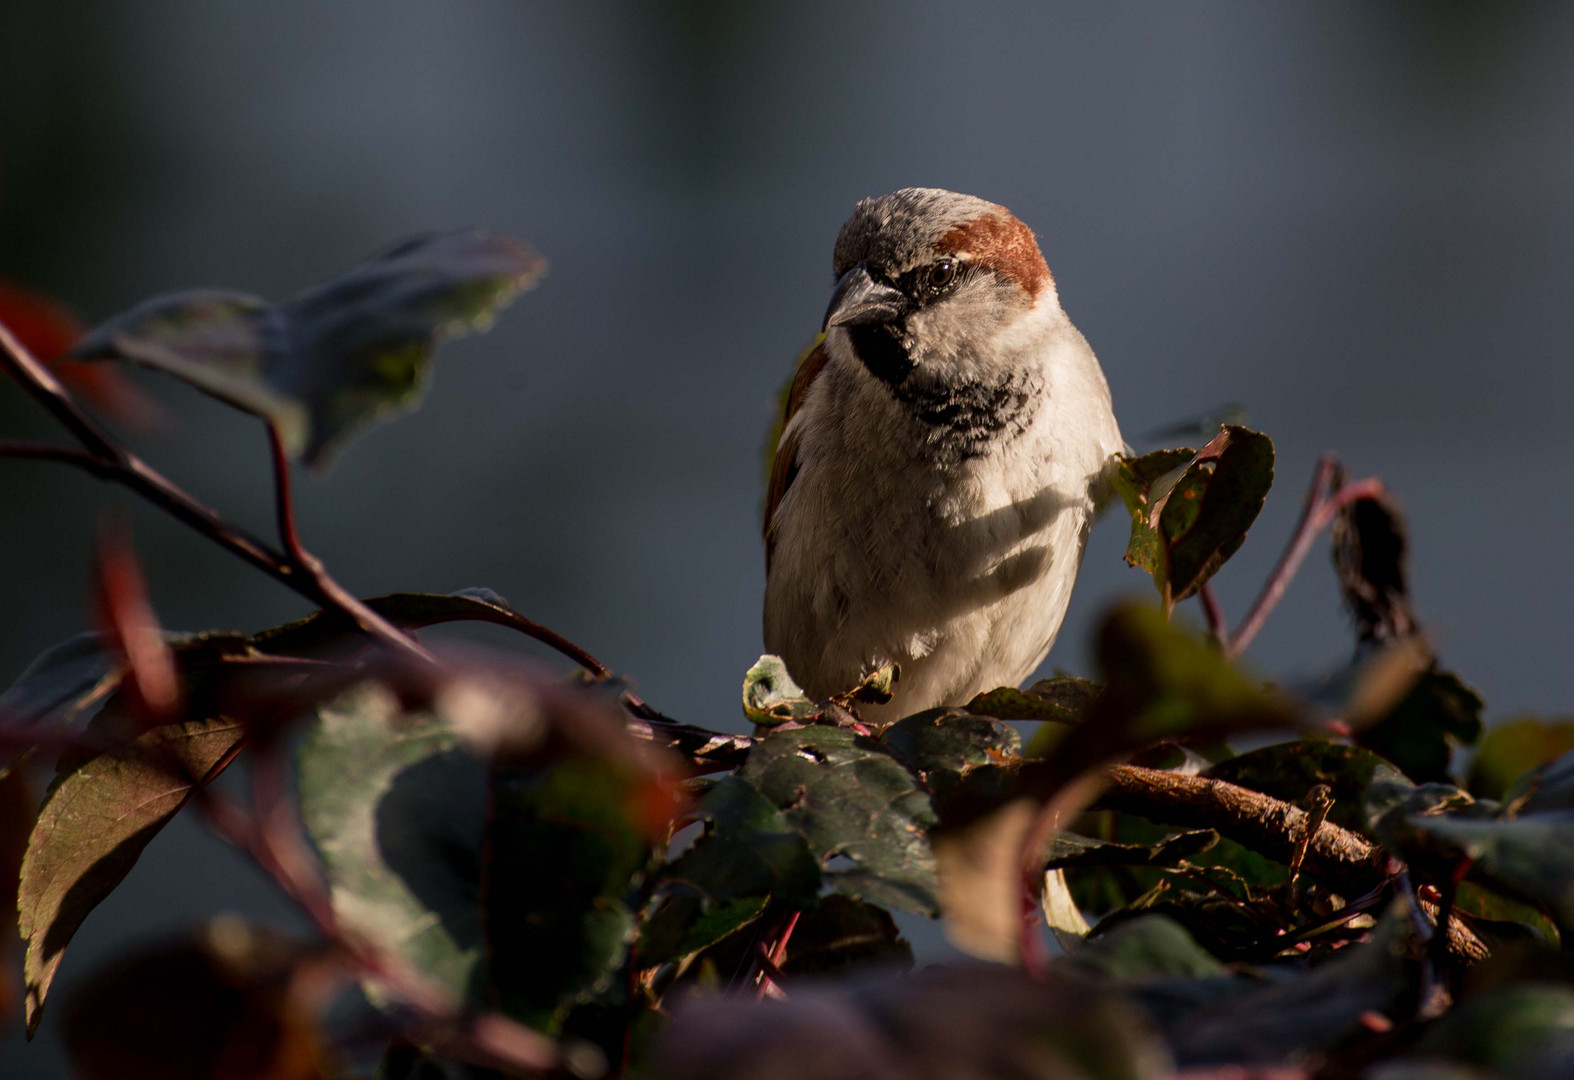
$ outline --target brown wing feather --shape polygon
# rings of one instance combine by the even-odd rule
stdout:
[[[781,501],[798,472],[797,450],[798,436],[796,432],[783,439],[782,434],[800,409],[812,383],[823,370],[828,360],[823,338],[802,356],[787,391],[770,452],[770,467],[764,518],[762,530],[766,545],[767,570],[769,568],[773,546],[772,523]]]

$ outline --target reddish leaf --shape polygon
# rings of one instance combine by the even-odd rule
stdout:
[[[113,419],[134,430],[143,431],[156,427],[162,419],[162,409],[120,370],[106,366],[63,359],[85,333],[85,327],[70,309],[48,297],[0,279],[0,320],[21,342],[33,356],[51,367],[70,390]]]

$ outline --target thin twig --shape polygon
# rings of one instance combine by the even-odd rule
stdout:
[[[1207,620],[1210,632],[1221,651],[1229,652],[1230,639],[1227,622],[1210,582],[1204,582],[1197,594]]]
[[[80,408],[46,366],[33,357],[5,325],[0,322],[0,366],[11,373],[24,389],[70,430],[91,454],[101,459],[123,461],[125,452],[102,427]]]
[[[436,659],[409,634],[398,629],[343,587],[328,574],[321,560],[305,549],[299,537],[295,524],[289,460],[278,425],[270,419],[265,424],[269,438],[274,478],[276,511],[281,537],[290,564],[310,579],[316,591],[323,601],[345,614],[373,638],[395,650],[429,664],[436,664]]]
[[[1321,531],[1331,523],[1335,515],[1349,503],[1378,496],[1384,490],[1380,481],[1372,479],[1345,484],[1330,492],[1339,468],[1337,461],[1330,455],[1325,455],[1319,461],[1297,529],[1254,604],[1226,648],[1226,654],[1233,659],[1242,654],[1255,638],[1288,587]]]

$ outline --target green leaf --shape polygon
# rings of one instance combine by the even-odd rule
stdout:
[[[773,655],[763,655],[746,673],[743,688],[743,708],[745,715],[752,723],[762,726],[773,726],[788,722],[809,723],[820,711],[819,705],[809,699],[788,673],[785,662]]]
[[[1237,425],[1225,425],[1218,436],[1182,464],[1182,451],[1162,451],[1121,463],[1115,486],[1131,513],[1133,523],[1126,561],[1151,572],[1166,607],[1193,595],[1243,543],[1247,531],[1257,518],[1273,480],[1274,450],[1269,437]]]
[[[779,809],[744,780],[729,776],[717,782],[703,795],[695,809],[695,816],[707,823],[706,832],[657,872],[657,891],[663,898],[646,920],[639,947],[642,967],[685,957],[713,945],[759,916],[772,897],[793,908],[811,905],[821,885],[821,871],[804,838]]]
[[[1419,1054],[1483,1067],[1502,1077],[1541,1077],[1568,1076],[1574,1061],[1574,988],[1532,983],[1505,987],[1465,1000],[1424,1034],[1415,1050]]]
[[[240,293],[186,292],[151,299],[94,330],[73,350],[74,359],[124,359],[167,372],[232,405],[278,424],[291,454],[318,465],[359,429],[415,407],[429,381],[430,358],[440,341],[488,327],[497,311],[540,278],[545,264],[534,253],[511,238],[473,231],[413,238],[341,277],[277,306]]]
[[[1179,923],[1163,915],[1146,915],[1119,921],[1108,931],[1094,935],[1069,955],[1071,964],[1117,980],[1204,979],[1230,975],[1229,969],[1199,944]]]
[[[1527,717],[1499,725],[1487,733],[1470,767],[1467,787],[1476,796],[1501,800],[1518,779],[1574,749],[1574,720],[1548,721]]]
[[[793,976],[823,976],[842,975],[865,968],[907,969],[913,965],[913,954],[910,945],[901,937],[892,916],[882,908],[839,894],[829,894],[802,913],[794,929],[782,968],[786,974]]]
[[[460,747],[457,736],[430,713],[406,714],[390,690],[370,681],[356,687],[321,711],[299,750],[297,777],[302,820],[327,872],[336,914],[347,928],[389,952],[460,999],[473,999],[482,974],[483,938],[479,890],[487,767]]]
[[[1480,696],[1451,673],[1434,668],[1421,676],[1409,692],[1387,717],[1357,733],[1357,742],[1391,762],[1417,782],[1448,781],[1450,759],[1456,745],[1473,745],[1480,737],[1482,729],[1481,714],[1483,703]]]
[[[1155,451],[1137,458],[1124,457],[1120,460],[1113,483],[1132,519],[1131,533],[1125,558],[1128,564],[1156,575],[1162,574],[1164,565],[1158,530],[1151,517],[1153,499],[1167,493],[1182,474],[1196,452],[1190,448]],[[1165,481],[1156,495],[1151,493],[1161,480]]]
[[[242,726],[232,720],[210,720],[167,725],[153,729],[137,739],[126,756],[100,755],[83,761],[59,777],[47,796],[32,831],[22,869],[18,901],[20,933],[27,942],[25,968],[28,1031],[36,1030],[47,993],[69,942],[87,915],[125,878],[145,847],[194,794],[194,780],[208,776],[238,748],[244,737]]]
[[[1299,802],[1317,784],[1326,784],[1335,800],[1327,819],[1345,829],[1365,831],[1367,826],[1364,811],[1366,791],[1375,770],[1388,764],[1375,754],[1362,748],[1320,739],[1306,739],[1270,745],[1218,763],[1207,770],[1204,776],[1245,787],[1291,803]]]
[[[1078,723],[1103,687],[1089,680],[1063,674],[1058,674],[1051,678],[1038,681],[1026,689],[1003,687],[977,695],[966,707],[968,713],[1006,720],[1035,721],[1039,720],[1070,724]]]
[[[925,832],[936,820],[929,798],[912,775],[871,740],[844,729],[816,726],[770,733],[753,747],[738,774],[781,810],[789,823],[805,837],[813,854],[823,864],[840,855],[854,864],[848,869],[827,868],[824,880],[834,889],[862,899],[934,917],[938,912],[936,865]]]
[[[1417,965],[1406,958],[1418,951],[1405,916],[1396,911],[1389,914],[1365,943],[1340,949],[1333,958],[1296,979],[1273,982],[1177,1020],[1166,1029],[1180,1066],[1274,1064],[1313,1056],[1370,1033],[1363,1023],[1366,1013],[1392,1014],[1416,988]]]
[[[570,756],[537,769],[493,768],[484,905],[492,984],[504,1011],[530,1025],[554,1031],[570,1008],[608,989],[635,935],[635,917],[625,900],[637,873],[651,860],[651,846],[633,818],[634,778],[595,760]]]
[[[935,709],[912,715],[895,723],[881,733],[879,741],[934,793],[949,789],[976,767],[1001,764],[1016,758],[1020,754],[1021,737],[1014,727],[1002,721],[955,710]]]

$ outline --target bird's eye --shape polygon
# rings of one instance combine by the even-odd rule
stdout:
[[[944,259],[932,265],[927,276],[927,283],[930,288],[938,290],[947,287],[955,280],[958,270],[957,261],[950,259]]]

